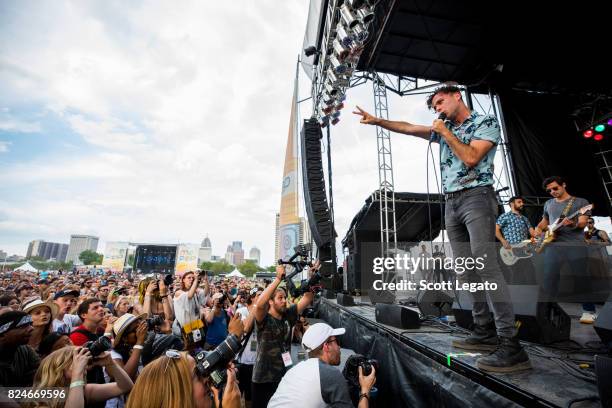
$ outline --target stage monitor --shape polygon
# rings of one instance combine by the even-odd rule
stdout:
[[[152,273],[174,273],[175,269],[177,247],[174,245],[165,246],[159,245],[141,245],[136,248],[135,257],[135,270],[145,274]]]

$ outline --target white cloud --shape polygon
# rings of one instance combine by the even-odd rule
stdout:
[[[0,130],[40,133],[41,141],[58,142],[59,152],[34,159],[26,156],[16,164],[0,167],[0,184],[5,191],[21,189],[24,193],[0,202],[0,247],[26,249],[28,240],[40,238],[67,242],[71,233],[97,233],[103,241],[128,240],[143,242],[200,242],[208,232],[215,254],[222,255],[229,242],[242,239],[246,250],[259,246],[265,264],[274,262],[274,218],[279,206],[283,164],[297,56],[301,49],[309,2],[301,0],[239,0],[226,2],[182,1],[180,7],[170,2],[1,1],[0,5],[0,38],[4,39],[0,54],[0,105],[10,117],[0,123]],[[342,237],[355,213],[378,184],[375,128],[364,126],[350,112],[356,103],[372,111],[371,83],[350,91],[341,123],[332,129],[335,210],[338,234]],[[425,191],[426,143],[394,134],[393,142],[396,191]],[[424,110],[423,96],[390,99],[390,117],[428,123],[434,118]],[[86,148],[45,127],[48,115],[58,119],[85,142]],[[16,121],[14,114],[26,111],[37,105],[40,110]],[[302,98],[310,91],[302,74]],[[310,116],[308,104],[303,103],[302,117]],[[6,151],[8,144],[2,141],[0,151]]]
[[[11,119],[0,119],[0,131],[5,131],[23,133],[41,133],[41,128],[40,123],[32,123]]]
[[[11,144],[11,142],[5,141],[0,141],[0,153],[5,153],[9,151],[9,147]]]

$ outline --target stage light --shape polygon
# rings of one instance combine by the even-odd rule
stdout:
[[[596,141],[600,141],[604,139],[604,136],[601,134],[595,134],[594,136],[594,140]]]
[[[366,41],[369,34],[369,33],[364,27],[362,24],[358,24],[353,28],[352,33],[352,39],[356,42],[360,44],[361,44]]]
[[[323,116],[318,118],[318,122],[321,128],[325,128],[329,123],[329,117],[325,116]]]
[[[309,57],[318,53],[318,51],[316,47],[314,46],[310,46],[305,49],[304,48],[304,52],[305,56]]]
[[[350,51],[350,49],[346,46],[344,46],[337,38],[333,41],[332,45],[333,49],[340,59],[343,60],[349,55]]]
[[[337,104],[334,106],[334,108],[337,112],[338,111],[342,110],[344,107],[344,103],[341,102]]]
[[[366,1],[364,0],[345,0],[345,4],[347,4],[352,10],[356,10],[366,5]]]
[[[357,15],[363,24],[368,25],[372,22],[374,18],[374,14],[371,8],[367,7],[369,8],[363,8],[357,11]]]
[[[328,106],[327,106],[321,110],[322,115],[320,116],[326,116],[330,114],[335,109],[334,105],[330,105]]]
[[[594,133],[592,129],[589,129],[583,132],[584,139],[585,138],[590,138],[592,137]]]
[[[335,99],[331,96],[325,91],[324,93],[323,91],[322,98],[323,102],[325,105],[329,105],[333,104],[334,100]]]
[[[338,92],[336,96],[335,95],[335,100],[339,102],[342,102],[346,100],[346,95],[342,92]]]
[[[599,124],[595,126],[594,130],[597,132],[603,132],[605,129],[605,125],[603,124]]]
[[[346,25],[349,29],[351,29],[356,26],[359,22],[359,21],[351,11],[347,5],[343,4],[340,8],[340,13],[343,20]]]
[[[339,124],[340,118],[335,118],[331,120],[331,124],[334,125],[336,125],[338,122]]]
[[[347,66],[341,62],[340,61],[335,55],[332,55],[329,59],[330,62],[333,69],[335,73],[340,74],[345,74],[347,70]]]
[[[352,42],[352,38],[348,33],[345,28],[345,27],[340,24],[339,23],[337,30],[337,39],[345,46],[350,46]]]
[[[332,84],[334,85],[337,83],[338,79],[337,75],[334,72],[332,68],[328,68],[327,73],[327,77]]]
[[[612,126],[612,118],[607,121],[608,126]]]
[[[334,111],[331,115],[331,117],[335,119],[335,118],[339,118],[341,116],[341,112],[338,111]]]
[[[330,96],[334,97],[337,95],[338,91],[331,83],[327,82],[325,85],[325,88],[327,92]]]

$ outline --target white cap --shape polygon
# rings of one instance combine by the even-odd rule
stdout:
[[[308,351],[312,351],[322,345],[328,338],[332,336],[336,336],[345,334],[345,329],[343,328],[334,329],[329,325],[325,323],[316,323],[308,328],[304,334],[302,340],[302,344]]]

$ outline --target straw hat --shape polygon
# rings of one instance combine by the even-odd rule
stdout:
[[[49,302],[43,302],[40,298],[36,298],[32,300],[27,300],[22,306],[22,310],[28,314],[35,309],[41,307],[46,307],[50,309],[51,315],[51,322],[55,318],[58,313],[59,309],[55,303]]]
[[[113,347],[117,347],[120,343],[122,337],[125,331],[131,324],[139,319],[146,319],[148,315],[144,313],[138,316],[134,316],[133,314],[127,313],[116,320],[113,326],[113,332],[114,336]]]

